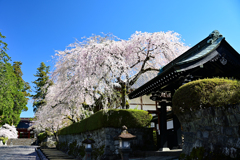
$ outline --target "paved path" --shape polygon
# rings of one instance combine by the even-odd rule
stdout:
[[[35,152],[35,148],[38,146],[0,146],[0,160],[41,160],[38,157],[37,153]]]

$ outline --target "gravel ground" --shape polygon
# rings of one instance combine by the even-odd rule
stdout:
[[[38,146],[0,146],[0,160],[40,160],[35,150],[35,148]]]

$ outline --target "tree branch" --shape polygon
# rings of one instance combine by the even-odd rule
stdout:
[[[143,73],[150,71],[160,71],[158,69],[152,68],[148,68],[144,70],[140,70],[135,76],[129,83],[130,86],[132,86],[138,79]]]

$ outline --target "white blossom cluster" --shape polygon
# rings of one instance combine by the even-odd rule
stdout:
[[[0,137],[8,137],[8,139],[17,139],[18,137],[18,133],[15,127],[16,126],[11,126],[8,124],[4,124],[0,129]]]

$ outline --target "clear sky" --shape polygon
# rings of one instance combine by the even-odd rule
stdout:
[[[144,0],[52,0],[0,0],[0,32],[6,36],[5,42],[8,43],[9,50],[7,52],[13,61],[22,61],[23,79],[28,82],[33,86],[31,82],[37,79],[33,76],[42,62],[50,66],[52,70],[54,65],[51,61],[51,55],[55,55],[55,50],[64,50],[69,44],[74,42],[75,38],[79,40],[84,36],[88,37],[94,34],[111,33],[122,39],[127,39],[136,31],[148,32],[171,31],[179,32],[187,45],[192,46],[208,36],[214,30],[218,30],[223,35],[233,48],[240,53],[240,0]],[[28,105],[29,111],[21,113],[21,117],[34,117],[32,105],[29,101]]]

